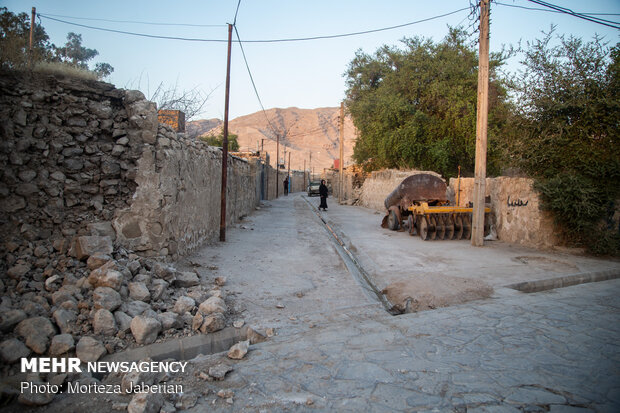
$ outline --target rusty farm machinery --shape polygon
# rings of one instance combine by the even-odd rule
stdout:
[[[394,230],[399,230],[405,221],[410,235],[419,235],[422,240],[433,240],[470,239],[472,224],[472,206],[467,207],[451,205],[446,193],[447,189],[445,182],[441,178],[425,172],[407,177],[387,196],[384,202],[387,212],[382,222],[382,226]],[[490,224],[490,208],[485,207],[485,235],[489,234]]]

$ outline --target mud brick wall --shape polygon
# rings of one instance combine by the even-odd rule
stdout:
[[[147,256],[184,254],[204,241],[215,240],[219,231],[221,168],[221,150],[185,138],[166,125],[159,124],[155,104],[146,100],[141,92],[117,89],[109,84],[54,75],[2,72],[0,76],[0,229],[3,241],[39,240],[62,241],[69,246],[77,235],[106,235],[116,239],[117,243]],[[258,202],[256,194],[256,170],[245,160],[229,157],[227,219],[229,224],[254,209]]]

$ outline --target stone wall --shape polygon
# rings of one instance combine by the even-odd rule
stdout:
[[[175,133],[169,126],[159,124],[155,104],[146,100],[141,92],[120,90],[107,83],[51,75],[3,72],[0,76],[0,225],[4,240],[58,240],[69,246],[77,235],[104,235],[117,238],[117,243],[147,256],[184,254],[204,241],[215,240],[219,231],[221,169],[221,151]],[[227,220],[229,224],[258,205],[257,176],[259,168],[251,162],[230,156],[228,175]]]
[[[533,180],[528,178],[496,177],[498,178],[487,178],[485,186],[485,196],[490,197],[491,205],[495,220],[495,225],[498,239],[506,242],[541,248],[549,248],[562,243],[555,235],[553,219],[549,213],[540,209],[540,199],[538,193],[532,188]],[[460,178],[460,185],[458,179],[452,178],[450,182],[450,188],[454,191],[455,197],[458,192],[459,205],[467,205],[472,201],[474,178]]]
[[[553,219],[549,213],[540,209],[540,200],[538,194],[532,187],[533,180],[526,178],[497,177],[486,179],[486,196],[490,197],[496,231],[498,239],[506,242],[539,248],[550,248],[557,245],[561,245],[561,241],[555,234]],[[345,186],[344,190],[346,203],[353,203],[385,213],[384,201],[388,194],[395,189],[400,182],[407,177],[420,171],[383,170],[373,172],[364,182],[360,191],[356,191],[351,184],[351,175],[345,175]],[[472,199],[474,178],[461,178],[460,182],[453,177],[448,184],[448,197],[454,204],[459,192],[459,205],[466,206]],[[334,197],[337,197],[337,173],[330,176],[334,179]]]
[[[385,212],[384,202],[386,197],[408,176],[419,173],[429,173],[440,176],[438,173],[432,172],[413,170],[383,170],[372,172],[370,177],[364,181],[359,197],[358,204],[365,207],[379,211]]]
[[[4,71],[0,77],[0,193],[1,229],[4,237],[21,236],[32,239],[69,237],[85,231],[87,222],[109,222],[118,208],[128,207],[137,185],[135,181],[138,160],[142,154],[144,144],[155,140],[157,121],[141,115],[141,111],[152,105],[139,93],[115,89],[112,85],[91,81],[77,81],[55,76],[32,76]]]

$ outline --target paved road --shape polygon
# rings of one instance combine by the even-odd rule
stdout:
[[[276,201],[243,224],[246,228],[233,231],[231,244],[216,246],[213,258],[221,272],[228,272],[232,290],[239,290],[238,301],[270,291],[277,297],[254,306],[254,313],[277,325],[279,334],[268,342],[253,346],[246,359],[237,363],[225,381],[206,384],[212,391],[192,411],[208,409],[259,411],[307,410],[312,411],[461,411],[471,412],[554,411],[620,412],[620,279],[530,294],[498,287],[492,298],[452,307],[393,317],[387,314],[378,303],[368,299],[343,267],[335,264],[336,255],[329,247],[329,237],[299,197],[290,196]],[[275,253],[270,244],[263,250],[273,267],[262,268],[257,276],[254,270],[260,263],[249,265],[231,258],[231,254],[241,254],[265,235],[269,239],[279,233],[276,252],[285,247],[287,254]],[[231,388],[235,394],[232,408],[212,394],[222,388]],[[346,233],[346,222],[337,218],[340,212],[333,206],[324,216]],[[291,294],[309,281],[313,285],[312,294],[299,298]],[[195,364],[196,371],[202,371],[222,357],[215,355]],[[316,267],[316,251],[328,263],[327,267]],[[286,304],[284,309],[275,309],[273,305],[278,299]],[[563,261],[584,262],[588,259],[564,257]],[[461,246],[460,257],[466,256],[467,246]],[[303,271],[297,270],[297,258]],[[486,267],[485,277],[492,271]],[[236,283],[239,275],[243,285]]]
[[[620,412],[620,279],[529,294],[498,287],[491,298],[424,312],[391,316],[351,277],[322,223],[303,198],[293,195],[272,202],[234,228],[229,228],[226,243],[207,246],[186,260],[201,265],[201,270],[229,278],[224,290],[233,301],[236,312],[250,324],[276,328],[277,334],[266,342],[252,346],[244,360],[232,362],[221,353],[193,360],[190,373],[172,380],[185,384],[185,391],[199,394],[198,402],[189,412],[222,411],[324,411],[377,412],[410,411],[502,412],[531,411],[572,412]],[[47,407],[33,411],[109,411],[113,402],[128,401],[126,396],[114,397],[62,397]],[[235,369],[222,381],[209,382],[195,378],[219,361],[229,363]],[[234,392],[232,405],[215,394],[223,388]],[[332,223],[337,219],[337,208],[330,207]],[[338,229],[346,231],[345,220]]]

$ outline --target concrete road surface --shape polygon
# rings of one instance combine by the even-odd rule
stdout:
[[[287,411],[389,412],[398,411],[515,412],[619,412],[620,404],[620,280],[615,279],[526,294],[504,286],[520,282],[597,273],[612,279],[619,270],[618,262],[554,253],[543,253],[493,241],[483,248],[472,248],[467,241],[423,242],[402,232],[390,232],[379,227],[381,216],[363,208],[338,206],[330,198],[328,212],[315,212],[318,199],[292,194],[266,204],[227,233],[227,242],[204,247],[178,265],[196,266],[214,276],[227,276],[225,292],[239,319],[262,328],[275,327],[276,335],[263,343],[252,345],[244,360],[227,360],[225,353],[200,357],[190,362],[190,372],[170,378],[170,382],[183,384],[185,392],[196,396],[196,404],[188,412],[223,411],[274,412]],[[493,288],[488,298],[392,317],[374,293],[388,284],[429,274],[481,281]],[[127,396],[59,396],[51,405],[31,411],[109,411],[113,404],[120,408],[131,399]],[[357,274],[351,259],[335,241],[320,217],[333,229],[375,286],[370,286]],[[204,372],[221,362],[234,368],[222,381],[204,381]]]

